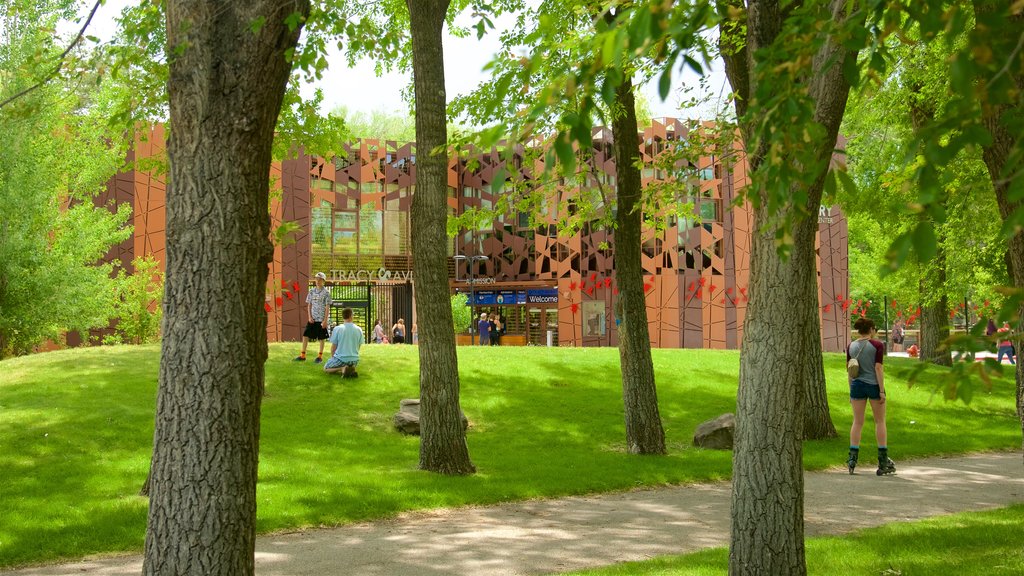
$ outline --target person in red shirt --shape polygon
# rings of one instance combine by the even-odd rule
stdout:
[[[1011,331],[1010,326],[1008,322],[1004,322],[1002,327],[998,329],[997,333],[1000,339],[998,344],[997,361],[1001,363],[1004,354],[1006,355],[1011,365],[1015,365],[1015,351],[1012,343],[1009,339],[1009,335]]]

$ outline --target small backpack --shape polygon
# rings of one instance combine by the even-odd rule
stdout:
[[[847,364],[847,369],[848,375],[850,379],[854,379],[858,377],[860,368],[858,358],[851,358]]]
[[[863,350],[863,346],[859,347],[858,351],[854,354],[852,348],[856,341],[851,343],[848,350],[851,357],[847,364],[847,372],[850,379],[856,379],[859,375],[860,367],[858,359]]]

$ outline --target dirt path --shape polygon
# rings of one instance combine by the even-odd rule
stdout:
[[[263,576],[296,575],[425,576],[448,574],[483,576],[545,574],[697,550],[727,544],[730,489],[728,482],[605,495],[411,514],[395,520],[353,525],[335,529],[277,534],[257,539],[257,573]],[[1024,469],[1019,452],[930,459],[898,463],[899,475],[876,478],[873,467],[851,477],[843,469],[806,474],[805,505],[807,535],[840,534],[854,529],[957,512],[988,509],[1024,502]],[[140,574],[141,557],[126,556],[27,569],[2,574],[27,576]]]

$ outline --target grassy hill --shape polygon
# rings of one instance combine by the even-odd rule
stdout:
[[[617,349],[459,348],[463,407],[472,424],[467,439],[478,474],[463,478],[442,477],[418,471],[418,438],[399,435],[390,424],[400,399],[418,396],[418,356],[413,346],[365,346],[358,380],[329,377],[315,363],[292,363],[296,344],[271,345],[262,418],[258,520],[259,531],[343,523],[389,516],[405,510],[473,504],[723,479],[730,475],[731,453],[693,448],[690,444],[696,424],[734,409],[740,355],[736,351],[654,350],[660,408],[671,454],[663,458],[626,455]],[[153,346],[76,349],[0,361],[0,567],[142,548],[147,500],[136,495],[147,474],[152,442],[159,349]],[[930,391],[944,372],[931,368],[912,390],[905,383],[915,362],[890,358],[887,373],[890,447],[896,461],[916,456],[1020,447],[1020,426],[1014,415],[1014,388],[1010,377],[995,380],[991,392],[976,395],[970,405],[947,402]],[[843,358],[828,354],[826,361],[830,405],[840,438],[806,443],[804,459],[808,470],[844,464],[850,418]],[[873,456],[873,429],[869,418],[862,445],[868,457]]]

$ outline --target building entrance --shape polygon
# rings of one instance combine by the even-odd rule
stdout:
[[[527,341],[528,345],[532,345],[543,346],[547,345],[547,332],[552,330],[552,344],[557,346],[558,340],[558,330],[557,309],[550,307],[531,307],[527,309]]]
[[[353,309],[353,322],[362,328],[367,342],[372,339],[372,331],[376,321],[380,320],[386,334],[391,338],[391,328],[400,318],[404,319],[407,331],[406,342],[411,343],[411,329],[413,322],[413,294],[412,285],[408,283],[368,283],[366,284],[336,285],[328,286],[331,294],[332,303],[329,320],[331,325],[343,323],[342,310],[347,307]]]

